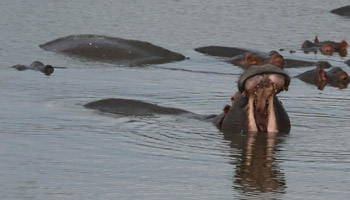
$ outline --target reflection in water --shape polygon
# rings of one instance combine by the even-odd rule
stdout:
[[[242,135],[236,134],[232,135],[224,135],[224,139],[231,141],[230,147],[240,150],[241,154],[237,159],[236,166],[236,171],[234,179],[234,189],[243,194],[246,195],[274,192],[272,193],[285,193],[286,183],[284,174],[275,161],[274,154],[276,150],[276,145],[281,142],[281,138],[276,137],[276,134],[272,133],[247,133]]]

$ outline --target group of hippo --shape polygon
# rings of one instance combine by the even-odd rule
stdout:
[[[263,52],[233,47],[213,46],[206,46],[194,49],[198,52],[208,55],[222,57],[229,63],[243,68],[244,70],[238,81],[238,91],[231,98],[231,105],[226,105],[221,114],[217,115],[200,116],[201,119],[213,122],[223,133],[246,132],[266,132],[270,133],[289,132],[291,127],[288,115],[276,95],[282,91],[287,91],[291,78],[284,70],[285,68],[315,66],[315,68],[301,74],[296,77],[308,83],[315,84],[321,89],[328,84],[340,87],[346,87],[349,82],[349,75],[339,67],[334,67],[328,71],[324,70],[332,66],[326,61],[314,62],[292,59],[285,59],[278,51]],[[135,66],[158,64],[183,60],[187,57],[147,42],[97,35],[72,35],[63,37],[41,45],[40,48],[74,57],[78,57]],[[197,115],[188,111],[176,108],[165,107],[136,100],[111,98],[100,100],[85,104],[84,107],[114,114],[140,116],[158,114],[174,114]],[[341,56],[347,56],[347,42],[343,40],[339,42],[328,41],[320,42],[317,37],[313,42],[306,40],[301,46],[301,50],[305,52],[320,52],[326,55],[337,53]],[[55,68],[50,65],[45,65],[41,62],[36,61],[28,65],[16,65],[12,67],[18,70],[30,69],[40,71],[48,75],[52,74]]]

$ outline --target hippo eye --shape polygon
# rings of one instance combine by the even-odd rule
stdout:
[[[346,81],[348,81],[348,77],[343,77],[341,80],[345,82]]]

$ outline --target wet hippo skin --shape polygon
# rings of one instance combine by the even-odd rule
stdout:
[[[72,35],[65,37],[59,38],[41,45],[39,47],[46,50],[60,53],[71,56],[84,58],[126,65],[136,66],[154,64],[159,64],[176,61],[180,61],[186,58],[182,55],[152,44],[148,42],[133,40],[128,40],[120,38],[98,35]]]
[[[116,114],[122,115],[143,116],[147,116],[157,114],[166,114],[170,115],[187,114],[195,114],[188,111],[176,108],[166,107],[161,106],[154,104],[141,101],[137,100],[128,99],[112,98],[104,99],[92,102],[84,105],[85,108],[96,109],[102,112],[106,112]]]

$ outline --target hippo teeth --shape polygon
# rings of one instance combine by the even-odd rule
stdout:
[[[269,103],[268,99],[267,101],[266,99],[265,110],[264,115],[267,116],[268,109]]]
[[[279,91],[278,90],[278,86],[274,83],[272,83],[273,90],[276,95]]]

